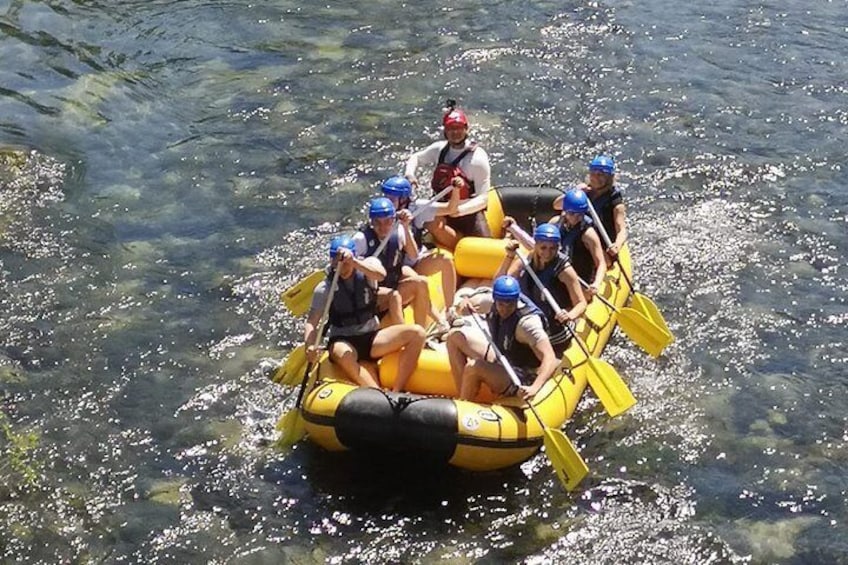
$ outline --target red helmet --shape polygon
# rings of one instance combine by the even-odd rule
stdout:
[[[459,125],[464,127],[468,127],[468,120],[465,114],[461,110],[453,109],[444,115],[443,120],[443,126],[446,128],[453,126]]]

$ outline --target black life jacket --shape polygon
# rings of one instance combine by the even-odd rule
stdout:
[[[617,233],[614,222],[613,210],[619,204],[623,203],[623,194],[617,187],[613,186],[608,192],[595,198],[591,198],[592,204],[599,218],[611,241],[615,241]],[[602,244],[606,247],[602,237]]]
[[[569,258],[579,277],[588,282],[594,280],[595,264],[591,254],[589,250],[582,241],[582,237],[587,230],[594,227],[594,221],[589,217],[584,215],[582,221],[574,227],[568,227],[564,222],[560,228],[561,238],[561,251]]]
[[[465,181],[465,185],[460,192],[460,200],[467,200],[475,195],[475,187],[474,182],[470,180],[459,166],[460,162],[477,148],[477,144],[472,142],[469,146],[460,153],[459,156],[449,163],[445,162],[447,154],[450,149],[450,143],[446,143],[444,147],[440,152],[438,162],[433,174],[431,185],[434,195],[439,193],[451,183],[452,179],[458,176]],[[449,193],[443,197],[440,201],[448,201],[450,197]]]
[[[386,277],[380,282],[380,286],[396,289],[399,283],[403,264],[404,252],[400,247],[397,226],[393,226],[389,239],[385,247],[378,257],[386,272]],[[381,240],[372,227],[368,225],[361,228],[361,232],[365,235],[367,247],[366,256],[371,257],[380,245]]]
[[[519,300],[524,304],[505,319],[501,319],[494,305],[487,317],[489,330],[494,342],[503,355],[515,366],[523,368],[537,368],[541,363],[529,345],[522,343],[515,339],[515,334],[519,321],[526,316],[538,315],[547,330],[546,317],[536,304],[525,295],[521,294]]]
[[[366,322],[377,315],[376,291],[362,272],[355,270],[353,276],[347,279],[338,278],[338,287],[333,297],[328,316],[330,326],[341,327],[358,325]],[[326,281],[328,291],[332,282],[333,272],[329,271]]]
[[[534,302],[543,313],[547,322],[547,331],[552,345],[566,342],[569,338],[570,334],[564,325],[555,320],[555,312],[545,299],[541,291],[525,269],[518,281],[522,292]],[[535,272],[542,283],[550,292],[558,306],[564,310],[570,310],[573,306],[570,295],[564,284],[558,279],[558,275],[569,266],[569,261],[563,254],[559,253],[556,258],[549,262],[540,270]]]

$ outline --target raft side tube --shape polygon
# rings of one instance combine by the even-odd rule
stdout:
[[[503,216],[508,215],[514,218],[522,228],[530,233],[536,225],[547,222],[558,213],[553,207],[554,200],[562,194],[559,190],[549,187],[537,187],[527,186],[525,187],[515,187],[499,188],[493,191],[497,193],[502,215],[496,230],[492,229],[492,234],[502,234],[501,225]]]

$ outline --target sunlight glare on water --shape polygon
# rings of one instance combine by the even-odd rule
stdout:
[[[329,5],[212,3],[194,0],[175,4],[0,3],[0,58],[16,64],[0,71],[0,518],[0,556],[9,561],[221,562],[367,562],[832,563],[847,555],[844,466],[848,441],[845,395],[848,191],[843,147],[848,128],[844,2],[756,5],[729,0],[709,4],[502,3]],[[543,452],[513,470],[480,474],[324,453],[306,442],[284,451],[275,446],[277,420],[298,390],[269,382],[277,365],[301,341],[302,321],[285,312],[278,295],[325,262],[327,241],[360,226],[365,203],[386,176],[401,173],[407,153],[440,138],[440,110],[448,97],[457,98],[472,120],[472,134],[490,154],[494,185],[572,186],[584,180],[587,161],[600,152],[615,156],[625,194],[637,289],[657,303],[676,338],[659,360],[650,359],[618,331],[604,353],[640,401],[630,412],[611,421],[590,393],[565,429],[592,471],[574,494],[565,494]]]

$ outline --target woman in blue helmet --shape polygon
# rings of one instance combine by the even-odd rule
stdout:
[[[571,189],[564,194],[561,202],[562,214],[551,221],[561,226],[561,246],[564,252],[570,259],[579,277],[589,285],[586,289],[587,297],[591,299],[599,290],[603,284],[606,273],[606,262],[600,238],[592,220],[587,214],[589,210],[588,196],[580,189]]]
[[[560,246],[563,253],[570,261],[578,277],[588,284],[584,292],[587,299],[591,300],[603,285],[607,265],[600,239],[591,219],[586,214],[589,208],[587,195],[581,190],[573,188],[557,199],[558,207],[564,210],[562,214],[551,219],[550,223],[560,227]],[[503,226],[517,238],[522,245],[529,247],[534,246],[534,239],[520,228],[511,217],[505,217]]]
[[[612,244],[606,250],[607,254],[614,258],[620,250],[627,238],[626,219],[626,214],[622,191],[615,186],[615,177],[616,167],[612,157],[604,155],[598,155],[590,162],[587,183],[578,187],[585,191],[590,199]],[[554,201],[554,209],[562,210],[562,197]]]
[[[413,272],[411,277],[403,272],[404,258],[408,256],[414,260],[418,258],[418,248],[411,230],[412,215],[406,210],[397,211],[389,198],[379,197],[369,201],[369,224],[361,228],[353,237],[357,256],[372,257],[380,247],[383,240],[389,238],[378,257],[386,272],[386,276],[380,284],[378,291],[378,308],[380,312],[387,311],[390,324],[399,324],[403,323],[402,306],[411,303],[415,322],[423,327],[430,308],[429,289],[425,278],[418,276]],[[399,223],[395,227],[396,216]]]
[[[551,293],[556,303],[562,310],[557,315],[552,306],[548,304],[538,286],[524,268],[522,263],[516,256],[520,244],[513,240],[506,242],[507,253],[495,276],[510,275],[519,281],[521,292],[532,300],[544,313],[547,319],[547,331],[555,353],[559,358],[569,344],[571,334],[564,325],[576,321],[585,311],[587,304],[580,286],[577,274],[566,256],[560,252],[560,227],[549,223],[538,225],[533,234],[533,251],[527,256],[527,261],[542,283]]]
[[[395,325],[380,329],[376,303],[378,283],[386,277],[386,271],[376,257],[357,258],[355,254],[355,245],[351,237],[341,236],[333,239],[330,244],[331,263],[327,278],[315,288],[304,331],[307,358],[311,364],[318,360],[319,351],[316,345],[315,333],[320,322],[328,292],[335,270],[339,270],[338,285],[329,308],[328,331],[328,349],[330,361],[339,366],[348,379],[362,386],[380,388],[376,360],[390,353],[400,351],[397,379],[394,386],[394,391],[401,391],[416,367],[425,338],[424,329],[414,324]]]
[[[504,396],[518,395],[527,400],[531,399],[554,373],[559,365],[559,360],[552,347],[545,329],[544,314],[530,299],[522,295],[519,282],[513,277],[505,275],[494,280],[492,291],[493,304],[486,318],[489,332],[494,342],[516,371],[522,384],[519,388],[513,384],[507,372],[498,362],[485,336],[474,326],[465,326],[451,330],[447,339],[447,347],[452,372],[461,399],[472,399],[476,397],[481,383],[485,383],[494,393]]]
[[[398,210],[407,210],[416,215],[412,224],[412,233],[419,248],[417,260],[408,254],[405,263],[410,268],[407,272],[408,277],[417,273],[426,276],[437,273],[441,274],[443,293],[446,305],[453,304],[457,283],[457,276],[453,262],[437,249],[430,250],[423,246],[422,240],[425,229],[425,225],[437,217],[446,216],[455,213],[459,204],[460,189],[455,185],[448,202],[430,202],[425,199],[412,200],[412,185],[405,177],[398,175],[386,179],[380,186],[385,197],[389,198]]]

